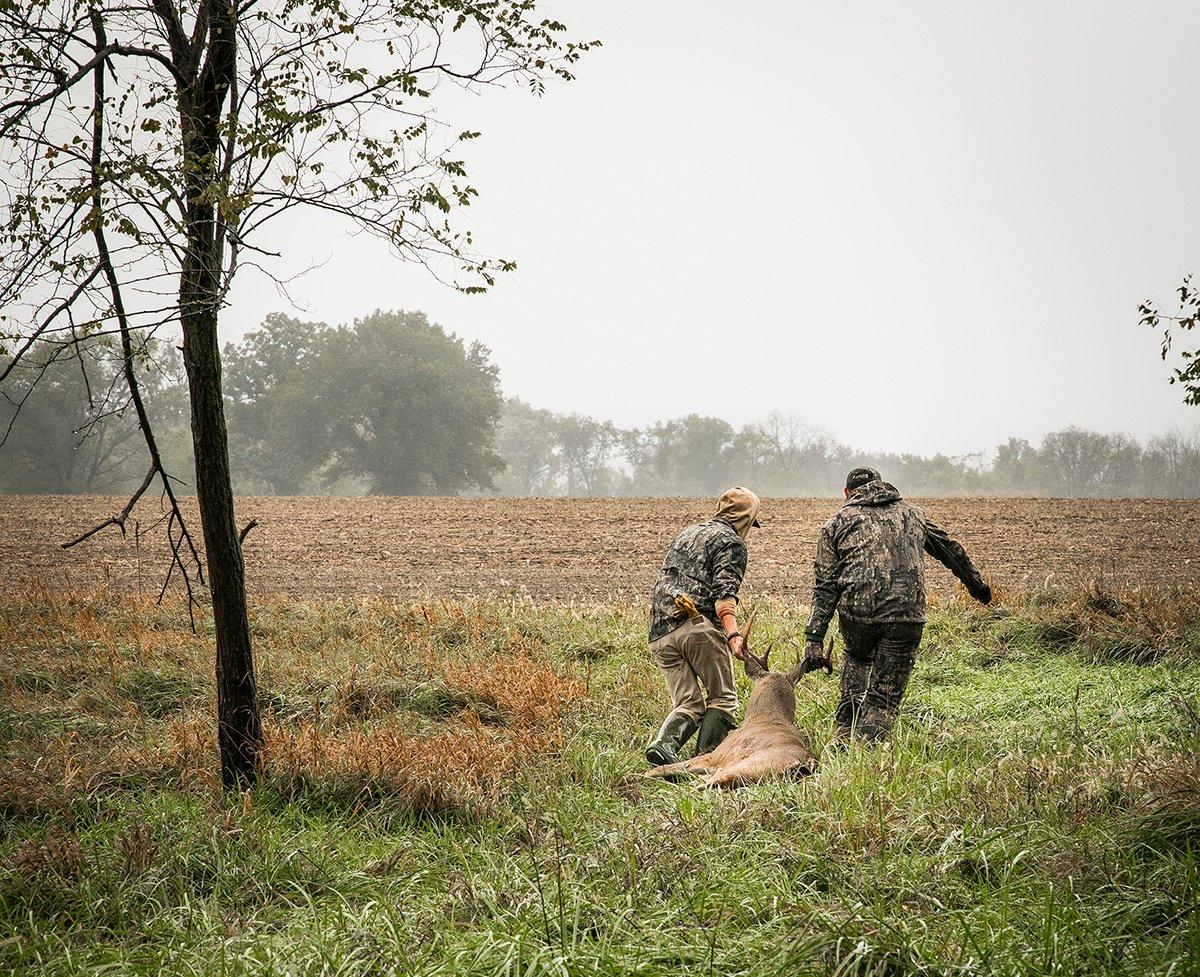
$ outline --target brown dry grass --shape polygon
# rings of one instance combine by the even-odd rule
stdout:
[[[288,796],[356,807],[387,802],[423,814],[473,810],[494,800],[505,778],[536,758],[561,747],[563,712],[584,695],[582,683],[552,667],[541,643],[483,609],[448,603],[406,605],[374,600],[363,605],[257,605],[253,621],[264,694],[267,782]],[[8,709],[21,727],[0,763],[0,814],[23,817],[45,812],[64,814],[106,791],[162,784],[205,791],[218,788],[211,676],[212,636],[188,632],[184,610],[175,600],[160,608],[148,600],[53,593],[43,589],[0,599],[0,676]]]

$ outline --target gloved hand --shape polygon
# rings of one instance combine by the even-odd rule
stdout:
[[[989,605],[992,599],[992,591],[989,585],[984,581],[977,590],[974,595],[976,599],[985,605]]]
[[[822,646],[821,642],[809,640],[806,645],[802,667],[802,675],[814,671],[823,670],[828,674],[832,674],[832,663]]]

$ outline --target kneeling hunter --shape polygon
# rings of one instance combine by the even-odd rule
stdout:
[[[744,645],[736,620],[738,594],[747,565],[746,539],[752,526],[758,528],[759,498],[747,488],[735,487],[721,496],[714,519],[685,529],[669,547],[653,593],[649,630],[649,647],[662,671],[671,702],[671,711],[653,742],[646,748],[645,756],[654,766],[679,762],[679,749],[699,730],[697,753],[711,752],[737,726],[738,700],[731,656],[741,659]],[[690,616],[677,602],[677,598],[689,598],[698,613]]]

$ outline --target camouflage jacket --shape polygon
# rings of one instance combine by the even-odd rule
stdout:
[[[727,597],[736,598],[746,569],[747,553],[743,540],[723,517],[692,526],[678,536],[667,551],[655,588],[651,606],[649,640],[653,641],[671,632],[686,621],[686,615],[675,607],[674,598],[682,593],[691,596],[701,614],[719,628],[715,610],[715,601]]]
[[[928,553],[952,571],[978,600],[987,587],[963,547],[927,518],[920,508],[903,500],[893,485],[876,479],[853,491],[841,510],[822,527],[814,567],[815,580],[812,613],[805,635],[809,641],[822,641],[835,609],[843,616],[857,622],[925,622],[926,605],[923,553]]]

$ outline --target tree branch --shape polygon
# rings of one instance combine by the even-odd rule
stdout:
[[[103,521],[96,526],[77,537],[60,545],[64,549],[69,549],[81,543],[111,525],[117,525],[124,537],[126,534],[125,524],[134,507],[150,486],[158,472],[157,466],[151,464],[142,483],[128,501],[120,513]]]
[[[104,86],[103,63],[95,65],[93,125],[91,155],[92,226],[99,259],[110,291],[114,313],[118,321],[125,378],[151,460],[150,474],[121,516],[110,519],[73,542],[80,542],[106,526],[116,524],[124,531],[124,519],[157,474],[161,477],[164,498],[169,502],[167,534],[172,550],[172,557],[159,599],[166,593],[174,569],[177,565],[186,586],[190,615],[196,601],[187,564],[183,558],[184,546],[195,566],[200,584],[204,585],[203,565],[164,466],[136,375],[132,337],[118,278],[111,257],[103,224],[101,165],[104,134]],[[98,49],[105,46],[104,24],[100,13],[93,11],[92,22]]]
[[[250,532],[259,525],[258,520],[252,518],[243,528],[240,532],[239,537],[239,545],[243,544]]]

